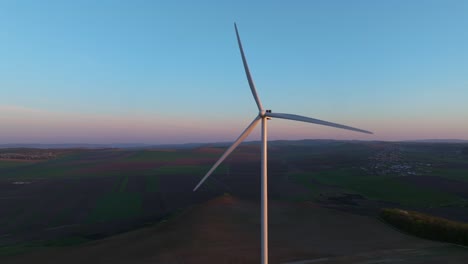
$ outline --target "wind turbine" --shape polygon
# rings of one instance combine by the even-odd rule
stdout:
[[[192,191],[196,191],[213,172],[236,148],[252,131],[261,120],[262,126],[261,139],[262,143],[261,154],[261,252],[261,263],[266,264],[268,263],[268,201],[267,178],[267,120],[274,118],[278,118],[304,122],[327,126],[359,132],[370,134],[374,134],[372,132],[348,126],[299,115],[282,113],[275,113],[270,110],[265,110],[262,105],[257,93],[254,83],[249,70],[236,24],[234,23],[238,43],[245,71],[252,94],[259,110],[259,114],[254,119],[251,123],[241,134],[237,139],[225,152],[195,187]]]

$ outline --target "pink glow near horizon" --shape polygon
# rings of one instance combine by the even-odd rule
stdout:
[[[1,128],[0,143],[134,143],[179,143],[233,141],[251,121],[231,119],[227,120],[186,119],[180,116],[168,117],[146,114],[128,114],[119,116],[107,115],[97,115],[69,113],[57,113],[17,107],[0,107],[2,114],[0,118]],[[269,124],[269,139],[273,140],[284,139],[292,140],[297,139],[343,139],[366,140],[398,140],[440,138],[449,138],[468,139],[468,124],[442,118],[435,120],[419,118],[421,119],[398,119],[349,121],[337,120],[331,120],[374,131],[375,135],[369,135],[303,123],[280,120],[272,120]],[[247,140],[259,140],[259,128],[258,127]]]

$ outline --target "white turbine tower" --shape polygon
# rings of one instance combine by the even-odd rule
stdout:
[[[268,263],[268,210],[267,177],[267,120],[274,118],[279,118],[316,124],[338,128],[360,132],[369,134],[373,134],[372,132],[348,126],[299,115],[282,113],[274,113],[270,110],[265,110],[262,105],[256,91],[254,83],[249,70],[236,24],[234,24],[238,43],[245,71],[251,91],[258,107],[259,113],[252,122],[242,133],[238,138],[225,152],[196,186],[192,191],[196,191],[212,173],[235,149],[251,132],[260,121],[262,122],[262,127],[261,140],[262,144],[261,153],[261,251],[261,263],[265,264]]]

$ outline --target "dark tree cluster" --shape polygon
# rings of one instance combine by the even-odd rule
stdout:
[[[390,209],[386,208],[381,210],[380,217],[385,221],[403,231],[423,238],[468,246],[468,224],[449,220],[420,213],[419,212],[403,210],[394,208]]]

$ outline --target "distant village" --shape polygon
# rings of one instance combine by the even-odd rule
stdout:
[[[8,159],[27,160],[39,160],[52,159],[56,157],[56,154],[52,152],[33,152],[27,153],[29,152],[25,152],[23,153],[0,153],[0,159]]]
[[[361,167],[361,169],[367,172],[371,173],[375,175],[392,175],[397,176],[420,175],[428,173],[432,170],[432,163],[418,162],[406,160],[402,157],[402,152],[400,146],[391,144],[384,149],[369,158],[370,162],[367,167]]]

